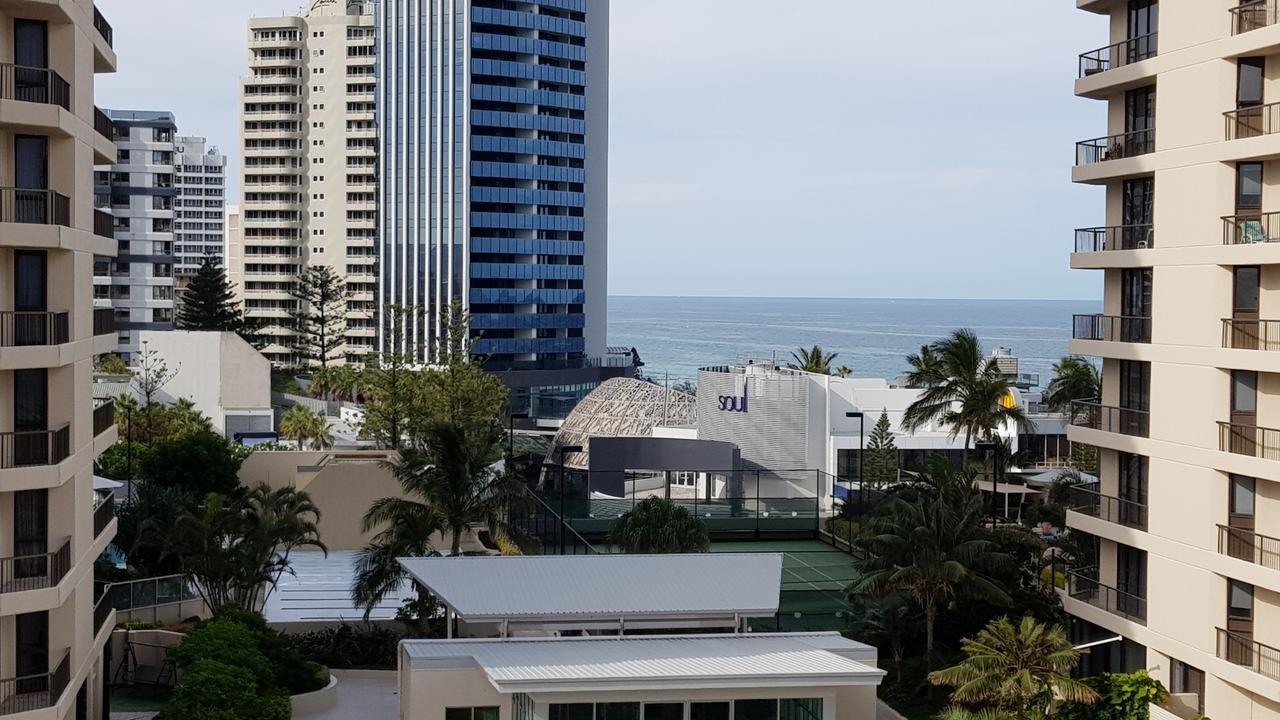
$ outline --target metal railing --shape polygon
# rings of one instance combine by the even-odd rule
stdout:
[[[34,555],[0,558],[0,594],[43,589],[55,586],[66,576],[71,566],[71,541],[68,537],[57,550]]]
[[[1,311],[0,316],[0,347],[42,346],[63,344],[69,342],[69,312],[39,312]]]
[[[1280,650],[1256,641],[1250,637],[1231,632],[1222,628],[1217,628],[1217,657],[1237,665],[1246,667],[1256,673],[1273,680],[1280,680]]]
[[[1108,522],[1146,531],[1148,524],[1148,508],[1145,504],[1117,497],[1105,495],[1096,490],[1097,484],[1092,486],[1074,487],[1069,490],[1069,509],[1076,512],[1089,515]]]
[[[24,431],[0,433],[0,469],[54,465],[66,459],[70,453],[70,425],[66,424],[56,430]]]
[[[1275,24],[1277,19],[1277,5],[1276,0],[1253,0],[1229,9],[1232,19],[1232,34],[1236,35]]]
[[[1225,132],[1225,139],[1229,141],[1237,139],[1251,138],[1280,132],[1280,103],[1269,104],[1247,107],[1231,111],[1224,112]]]
[[[95,507],[93,516],[94,526],[94,538],[99,537],[107,527],[115,516],[114,499],[113,495],[109,494],[99,497],[99,504]]]
[[[104,595],[98,599],[93,609],[94,627],[95,636],[101,632],[103,626],[115,608],[108,603]]]
[[[93,428],[95,437],[105,432],[115,425],[115,404],[114,400],[108,400],[97,406],[93,412]]]
[[[94,110],[94,128],[97,133],[109,140],[115,141],[114,124],[108,115],[95,105]]]
[[[1096,315],[1073,315],[1073,339],[1113,342],[1147,343],[1151,341],[1151,317]]]
[[[1280,321],[1274,320],[1232,319],[1222,319],[1222,347],[1230,349],[1263,350],[1280,350]]]
[[[70,650],[65,650],[53,671],[34,675],[0,679],[0,716],[8,715],[38,710],[55,706],[70,683]]]
[[[1132,38],[1079,55],[1079,77],[1083,78],[1150,58],[1156,56],[1158,51],[1157,32]]]
[[[94,308],[93,313],[93,331],[95,336],[99,336],[111,334],[116,331],[116,323],[113,308]]]
[[[1149,411],[1104,405],[1088,401],[1072,401],[1071,420],[1072,425],[1108,432],[1141,437],[1147,437],[1149,433]]]
[[[114,216],[109,212],[99,209],[94,209],[94,234],[100,237],[111,239],[115,238]]]
[[[1280,539],[1273,538],[1240,528],[1218,525],[1219,531],[1218,553],[1273,570],[1280,570]]]
[[[0,63],[0,98],[40,104],[52,104],[70,110],[70,84],[55,71],[47,68],[24,66],[7,63]]]
[[[199,595],[187,578],[181,575],[166,576],[109,584],[104,587],[99,603],[121,612],[125,612],[184,602],[199,599]]]
[[[1262,427],[1219,421],[1219,441],[1220,451],[1272,460],[1280,460],[1280,430]]]
[[[1155,134],[1154,128],[1147,129],[1082,141],[1076,144],[1077,151],[1076,166],[1083,166],[1113,160],[1138,156],[1154,152],[1155,146],[1154,140]]]
[[[52,190],[5,187],[0,189],[0,222],[58,225],[70,227],[70,198]]]
[[[1224,225],[1224,234],[1223,241],[1225,245],[1252,244],[1280,241],[1280,213],[1270,212],[1238,215],[1223,217]]]
[[[1067,592],[1070,597],[1116,615],[1146,625],[1146,598],[1102,584],[1098,581],[1077,571],[1067,571]]]
[[[1138,224],[1076,229],[1075,253],[1085,253],[1124,250],[1149,249],[1155,247],[1153,226],[1149,224]]]
[[[95,5],[94,12],[93,25],[106,42],[109,47],[113,47],[113,30],[111,26]]]

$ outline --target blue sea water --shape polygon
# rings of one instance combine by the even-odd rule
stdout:
[[[994,347],[1008,347],[1021,361],[1021,372],[1039,372],[1046,383],[1053,363],[1067,353],[1073,314],[1101,313],[1101,302],[1056,300],[836,299],[613,296],[609,302],[609,345],[636,347],[645,364],[644,373],[660,381],[668,372],[672,380],[695,380],[698,367],[725,364],[749,358],[776,358],[785,363],[794,349],[819,344],[825,351],[839,353],[832,366],[847,365],[855,376],[893,378],[906,369],[905,356],[961,327],[975,331],[988,354]]]

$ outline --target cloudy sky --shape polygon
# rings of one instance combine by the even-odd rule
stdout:
[[[1099,298],[1100,275],[1066,268],[1075,227],[1103,224],[1101,191],[1068,182],[1074,141],[1105,133],[1102,105],[1071,96],[1077,54],[1105,43],[1103,19],[1078,11],[1066,0],[988,0],[887,3],[864,0],[612,0],[610,291],[615,294],[973,298]],[[98,104],[102,107],[173,110],[183,133],[204,135],[228,152],[237,146],[238,81],[245,69],[246,18],[297,12],[298,4],[265,0],[97,0],[115,30],[120,73],[98,78]]]

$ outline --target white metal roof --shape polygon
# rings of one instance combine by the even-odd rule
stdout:
[[[777,614],[783,561],[781,553],[701,553],[693,554],[643,555],[610,554],[571,556],[439,557],[399,559],[411,575],[465,620],[590,619],[594,618],[722,616],[762,617]]]
[[[873,660],[863,661],[854,658],[874,658],[874,648],[844,638],[836,633],[799,633],[791,634],[736,634],[480,640],[408,640],[400,645],[409,671],[469,668],[480,668],[499,692],[639,690],[657,688],[707,688],[878,685],[885,672],[874,667]]]

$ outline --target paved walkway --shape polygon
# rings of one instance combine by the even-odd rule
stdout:
[[[110,713],[110,720],[152,720],[156,713],[152,712],[143,712],[132,711],[128,712],[114,712]]]
[[[339,679],[336,706],[330,710],[312,714],[294,716],[301,720],[397,720],[399,711],[397,678],[393,672],[384,677],[370,678],[344,677]]]

